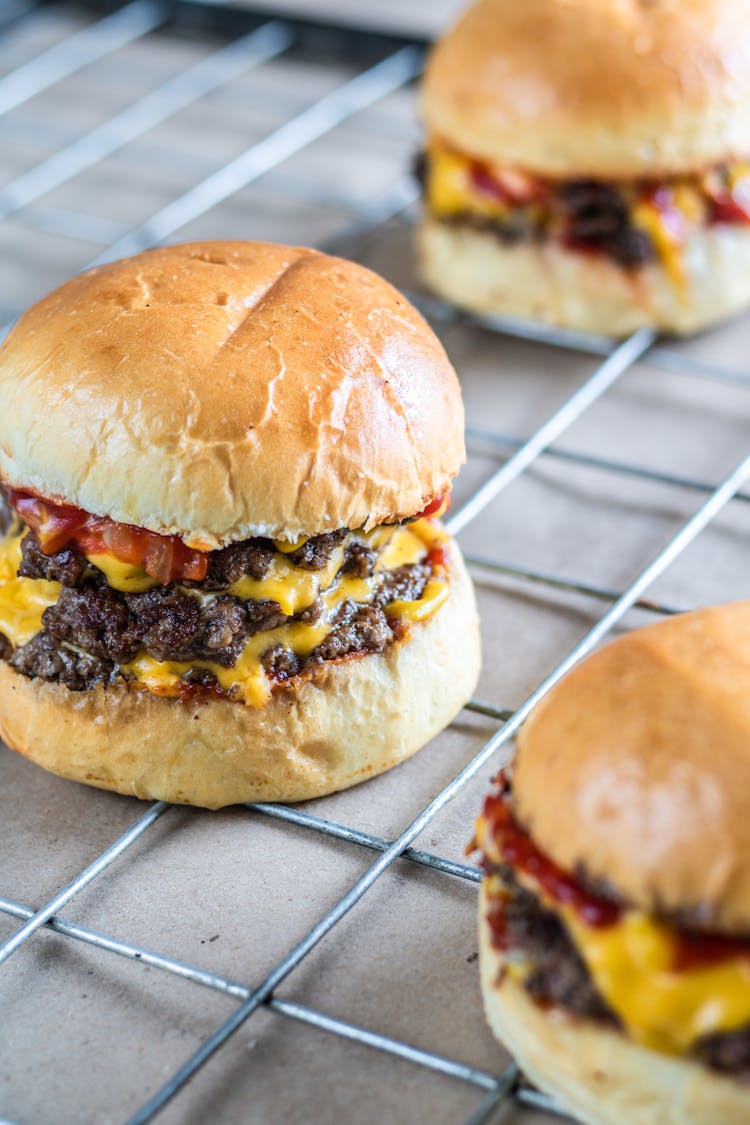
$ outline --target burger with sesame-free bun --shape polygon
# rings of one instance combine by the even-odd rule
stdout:
[[[401,295],[367,268],[311,250],[264,243],[208,242],[162,248],[91,270],[65,284],[22,315],[0,350],[0,468],[7,526],[0,544],[0,731],[8,745],[56,774],[122,793],[210,807],[257,800],[297,801],[342,789],[395,765],[419,749],[454,717],[474,689],[480,658],[474,594],[458,548],[438,521],[464,455],[462,402],[456,375],[434,334]]]
[[[686,613],[622,636],[577,665],[541,702],[521,730],[515,760],[486,801],[475,833],[485,871],[479,908],[481,983],[488,1022],[533,1082],[554,1096],[561,1107],[588,1125],[747,1125],[750,1114],[750,601]]]
[[[750,305],[750,43],[747,0],[477,0],[436,47],[428,63],[422,91],[422,111],[427,133],[424,156],[425,214],[419,235],[422,275],[433,291],[477,313],[537,318],[565,327],[619,336],[647,325],[681,334],[698,329]]]

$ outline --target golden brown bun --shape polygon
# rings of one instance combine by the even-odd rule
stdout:
[[[247,801],[297,801],[316,797],[354,785],[406,759],[439,732],[468,700],[477,681],[480,659],[478,624],[472,585],[455,544],[452,596],[430,619],[414,626],[410,635],[381,654],[363,656],[327,666],[316,678],[279,692],[260,710],[227,700],[192,702],[168,699],[122,685],[75,693],[62,686],[22,677],[0,660],[0,733],[9,746],[56,774],[126,794],[214,808]]]
[[[692,332],[732,314],[750,304],[750,229],[732,225],[714,226],[694,231],[687,241],[682,259],[686,278],[684,287],[677,287],[658,260],[631,272],[604,257],[577,253],[551,241],[505,245],[491,233],[426,218],[418,235],[422,276],[431,289],[453,303],[477,313],[540,319],[563,327],[621,337],[647,325],[678,334]]]
[[[503,975],[503,955],[491,947],[489,927],[485,919],[486,903],[483,891],[480,895],[480,967],[482,992],[487,1019],[497,1038],[509,1049],[530,1079],[577,1119],[590,1125],[745,1125],[750,1119],[750,1086],[708,1070],[695,1060],[658,1054],[634,1043],[619,1032],[588,1021],[577,1019],[558,1009],[541,1009],[520,984],[507,974]]]
[[[469,9],[431,54],[423,87],[422,111],[429,130],[475,157],[551,177],[587,176],[614,178],[661,175],[695,169],[748,153],[750,130],[750,37],[747,33],[748,8],[743,0],[481,0]]]
[[[115,519],[211,547],[257,535],[294,539],[341,527],[368,526],[413,515],[446,490],[464,459],[462,402],[457,378],[439,342],[420,316],[394,288],[364,267],[311,250],[252,242],[209,242],[171,246],[93,270],[73,279],[37,304],[20,319],[0,351],[0,474],[7,482]]]
[[[578,664],[542,701],[522,729],[514,768],[513,803],[515,813],[540,847],[569,872],[581,869],[593,880],[603,880],[635,906],[648,910],[685,911],[708,928],[747,934],[750,927],[750,602],[741,602],[683,614],[621,637]]]

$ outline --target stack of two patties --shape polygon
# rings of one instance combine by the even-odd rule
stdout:
[[[478,673],[479,643],[473,592],[458,549],[438,521],[464,455],[463,412],[458,381],[440,344],[414,309],[386,282],[361,267],[314,251],[261,243],[202,243],[157,250],[83,274],[51,294],[21,318],[0,351],[0,477],[14,519],[0,545],[0,730],[8,744],[56,773],[122,792],[214,807],[257,799],[300,800],[352,785],[405,759],[442,728],[471,695]]]

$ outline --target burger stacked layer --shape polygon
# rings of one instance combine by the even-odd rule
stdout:
[[[420,164],[428,212],[434,219],[495,235],[504,244],[549,242],[577,253],[599,255],[631,270],[657,260],[675,284],[682,285],[686,282],[684,250],[693,232],[722,224],[750,226],[750,164],[738,162],[716,166],[705,172],[659,180],[608,181],[584,178],[556,180],[497,165],[468,155],[435,138],[428,146]]]
[[[500,791],[488,797],[477,825],[476,841],[484,856],[486,916],[494,949],[507,957],[506,971],[522,985],[532,1000],[543,1007],[556,1006],[577,1017],[618,1029],[642,1045],[671,1054],[692,1056],[715,1070],[745,1078],[750,1078],[750,937],[744,940],[687,928],[685,919],[650,914],[586,884],[584,877],[562,870],[534,842],[513,816],[510,783],[499,778]]]
[[[381,652],[405,636],[413,623],[427,620],[449,597],[449,541],[435,516],[447,506],[441,499],[429,506],[433,512],[402,524],[355,531],[340,530],[291,543],[255,537],[212,552],[190,549],[176,536],[163,536],[11,489],[8,529],[0,544],[0,656],[22,675],[60,683],[77,692],[122,679],[160,695],[228,697],[259,708],[266,703],[275,687],[346,657]]]

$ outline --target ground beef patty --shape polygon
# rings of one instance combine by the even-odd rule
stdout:
[[[89,690],[100,684],[111,683],[116,677],[116,669],[112,662],[72,649],[58,641],[43,630],[26,644],[4,657],[14,670],[26,676],[64,684],[69,689],[75,691]]]
[[[277,553],[271,541],[264,539],[250,539],[211,553],[207,577],[201,582],[185,584],[206,591],[221,590],[246,577],[256,580],[265,578]],[[68,587],[76,587],[85,583],[98,582],[105,584],[104,576],[88,562],[84,554],[68,548],[51,555],[44,554],[34,533],[29,530],[22,543],[22,563],[19,572],[22,576],[57,581]],[[326,567],[335,548],[341,544],[349,532],[344,529],[308,539],[297,551],[283,556],[295,565],[313,571]],[[346,547],[342,568],[344,572],[363,578],[372,574],[378,553],[359,540],[353,537]],[[3,495],[0,490],[0,533],[4,530],[2,526],[3,512]],[[9,522],[11,509],[7,509]]]
[[[519,885],[511,868],[498,869],[510,896],[504,909],[505,929],[510,948],[521,950],[533,967],[523,984],[529,993],[538,1003],[560,1006],[577,1016],[618,1027],[619,1021],[600,996],[583,961],[566,929],[555,913],[545,908],[534,894]],[[750,1025],[735,1031],[708,1035],[698,1040],[694,1048],[695,1054],[708,1068],[750,1080]]]
[[[654,257],[654,246],[647,234],[632,224],[626,200],[615,187],[594,181],[578,180],[562,184],[556,194],[556,201],[566,220],[566,237],[574,245],[584,246],[600,252],[626,268],[641,266]]]
[[[586,966],[562,923],[554,912],[544,908],[535,895],[519,885],[510,869],[503,869],[502,876],[510,896],[504,911],[505,926],[510,947],[523,951],[533,968],[524,981],[526,989],[537,1002],[558,1005],[579,1016],[615,1024],[616,1018],[599,995],[591,979]]]
[[[0,636],[0,656],[24,675],[62,682],[73,690],[83,690],[115,677],[117,669],[143,651],[157,661],[210,661],[228,669],[235,665],[250,636],[277,628],[292,619],[314,625],[324,609],[320,598],[294,618],[285,616],[275,601],[246,601],[222,592],[207,599],[197,592],[215,592],[247,575],[258,580],[266,574],[276,551],[270,541],[250,540],[213,553],[205,582],[158,587],[141,594],[127,594],[108,587],[103,574],[80,553],[69,549],[45,556],[33,534],[28,532],[22,544],[21,576],[58,581],[63,587],[57,602],[43,612],[43,631],[14,653],[6,639]],[[338,608],[330,633],[305,660],[276,644],[262,658],[267,672],[277,680],[286,680],[306,668],[354,654],[381,652],[401,634],[398,622],[390,622],[383,607],[395,599],[410,600],[420,598],[431,572],[425,564],[412,564],[384,574],[372,604],[360,605],[348,599]],[[309,540],[287,558],[312,571],[325,565],[348,534],[341,530]],[[342,566],[345,573],[364,579],[373,573],[378,553],[354,536],[347,545]],[[200,669],[188,678],[197,685],[216,686],[211,670]]]

